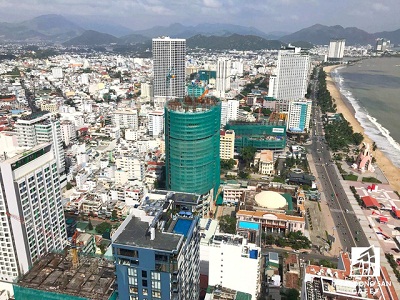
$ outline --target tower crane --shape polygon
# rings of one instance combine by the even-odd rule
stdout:
[[[77,229],[72,237],[71,242],[71,250],[72,262],[73,268],[77,268],[79,265],[79,259],[78,252],[77,243],[76,243],[78,235],[78,232]]]
[[[171,86],[171,79],[172,79],[176,78],[175,71],[174,73],[175,68],[173,66],[172,68],[168,70],[166,77],[166,82],[167,98],[171,98],[172,97]]]

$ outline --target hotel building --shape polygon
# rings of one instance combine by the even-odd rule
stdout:
[[[0,241],[3,245],[0,249],[0,280],[11,282],[19,276],[25,274],[43,255],[52,250],[62,250],[66,245],[66,234],[64,214],[61,201],[60,183],[56,160],[51,144],[41,144],[20,155],[15,156],[0,163],[0,180],[1,184],[0,195],[0,215],[2,221],[0,227]]]

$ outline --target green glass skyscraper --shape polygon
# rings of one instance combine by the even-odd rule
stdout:
[[[187,97],[184,99],[175,99],[168,102],[165,107],[165,138],[166,160],[166,181],[167,189],[175,191],[194,193],[202,195],[208,193],[211,189],[215,197],[220,183],[220,133],[221,105],[219,99],[208,97],[203,99]]]

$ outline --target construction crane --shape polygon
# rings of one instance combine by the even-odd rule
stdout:
[[[204,97],[208,94],[209,90],[207,88],[198,99],[198,100],[201,104],[203,101],[202,101]]]
[[[79,260],[77,244],[77,243],[78,232],[77,229],[72,237],[71,242],[71,248],[70,252],[72,257],[72,264],[75,269],[79,266]]]
[[[171,79],[177,78],[176,77],[174,70],[174,67],[173,67],[169,70],[168,71],[166,77],[166,83],[167,97],[170,98],[172,97],[171,86],[171,81],[170,83]]]

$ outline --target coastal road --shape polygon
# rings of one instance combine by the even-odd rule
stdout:
[[[343,249],[350,251],[353,246],[369,246],[369,242],[363,231],[358,218],[355,214],[352,208],[348,198],[341,184],[339,175],[333,162],[331,156],[328,146],[325,142],[320,108],[313,105],[313,116],[314,128],[312,138],[312,144],[307,147],[313,158],[316,167],[318,180],[320,184],[319,189],[324,195],[330,209],[331,215],[336,226],[330,230],[329,234],[340,239]]]

